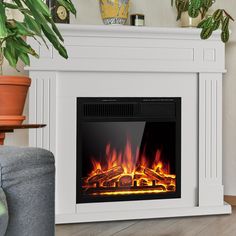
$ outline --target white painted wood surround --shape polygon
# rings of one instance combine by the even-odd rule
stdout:
[[[40,56],[40,60],[32,59],[31,66],[27,68],[33,81],[30,91],[30,123],[47,123],[47,129],[30,130],[30,145],[49,149],[55,154],[56,164],[56,223],[65,223],[132,219],[217,214],[231,214],[231,207],[223,202],[222,167],[222,81],[225,70],[225,48],[220,39],[220,33],[216,32],[211,39],[204,41],[199,38],[199,29],[177,28],[161,28],[118,26],[94,26],[58,25],[65,40],[65,45],[68,51],[69,59],[65,61],[49,44],[49,50],[42,44],[31,42]],[[181,162],[181,199],[176,199],[104,203],[76,204],[76,97],[182,97]]]

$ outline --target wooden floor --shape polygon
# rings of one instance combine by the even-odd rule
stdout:
[[[236,236],[236,207],[233,207],[233,215],[215,216],[195,217],[166,219],[144,220],[125,221],[119,222],[94,223],[80,224],[62,225],[56,226],[56,236],[124,236],[129,236],[133,235],[138,236]]]

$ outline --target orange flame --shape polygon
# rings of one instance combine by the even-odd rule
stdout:
[[[134,155],[133,155],[131,142],[127,139],[127,141],[123,151],[119,151],[112,147],[110,143],[107,144],[105,148],[105,155],[106,165],[92,158],[92,164],[93,168],[90,174],[85,179],[83,186],[86,190],[90,189],[92,195],[102,195],[135,194],[148,193],[171,192],[176,191],[176,175],[170,173],[170,163],[164,163],[162,160],[162,155],[161,150],[157,149],[152,162],[145,154],[145,147],[142,154],[140,154],[140,150],[138,146]]]

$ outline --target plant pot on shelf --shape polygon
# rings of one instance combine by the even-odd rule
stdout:
[[[188,13],[189,12],[182,12],[180,21],[181,27],[197,27],[200,22],[201,22],[202,18],[201,19],[201,14],[200,14],[195,18],[190,17]]]
[[[102,18],[105,25],[121,25],[125,24],[128,18],[129,10],[129,4],[130,0],[100,0],[100,9]]]
[[[31,83],[31,79],[27,77],[19,76],[0,76],[0,125],[20,125],[25,120],[25,116],[22,116],[23,111],[28,89],[29,88]]]

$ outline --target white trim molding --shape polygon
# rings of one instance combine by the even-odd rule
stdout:
[[[202,206],[219,205],[223,204],[223,196],[222,173],[222,75],[218,73],[201,73],[199,77],[199,205]],[[205,196],[207,191],[207,197]]]

